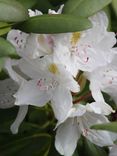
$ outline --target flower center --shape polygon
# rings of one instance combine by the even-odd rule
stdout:
[[[48,68],[50,72],[54,74],[58,74],[59,72],[59,70],[56,64],[52,63],[53,64],[50,64]]]
[[[71,43],[74,47],[76,45],[81,36],[81,33],[79,32],[75,32],[73,33],[72,34]]]

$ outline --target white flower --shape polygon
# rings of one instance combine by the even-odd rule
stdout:
[[[24,77],[23,77],[16,72],[14,72],[16,71],[12,68],[18,65],[17,64],[18,62],[16,60],[6,59],[5,68],[10,76],[15,82],[14,84],[11,80],[4,80],[10,82],[10,84],[9,85],[5,85],[7,86],[11,88],[12,88],[12,90],[10,89],[9,93],[11,97],[12,95],[13,97],[13,94],[17,91],[18,87],[19,86],[25,81]],[[15,120],[11,126],[11,128],[10,128],[13,134],[16,134],[18,131],[20,125],[24,119],[28,111],[28,106],[24,104],[21,104],[23,105],[19,107],[18,115],[17,116]],[[10,103],[12,102],[12,106],[13,106],[13,102],[15,102],[15,99],[12,97],[12,98],[10,97],[6,97],[11,99],[8,100],[11,100]],[[17,90],[16,88],[17,86]],[[5,104],[6,106],[6,103]]]
[[[26,59],[33,59],[47,55],[51,54],[53,52],[53,48],[54,42],[52,36],[53,35],[37,34],[32,34],[34,33],[29,34],[22,32],[19,30],[12,30],[8,33],[7,37],[7,41],[8,39],[14,46],[15,47],[18,54],[20,56]]]
[[[61,14],[64,6],[64,5],[65,4],[61,5],[57,12],[54,10],[49,9],[48,12],[48,14]]]
[[[109,94],[113,99],[116,103],[117,105],[117,54],[112,61],[111,63],[106,66],[105,66],[98,68],[92,72],[90,73],[85,73],[85,75],[90,81],[90,89],[92,93],[92,95],[96,102],[97,101],[104,102],[104,98],[101,92],[102,91]]]
[[[90,111],[87,110],[87,104],[86,106],[79,104],[75,105],[74,106],[69,113],[68,119],[58,127],[56,136],[55,145],[56,148],[61,155],[68,156],[72,156],[72,155],[74,152],[77,145],[78,140],[79,140],[81,135],[82,135],[95,144],[102,147],[103,146],[113,145],[113,139],[111,135],[113,134],[106,131],[93,130],[89,128],[92,126],[92,125],[102,123],[107,123],[109,122],[107,118],[104,115],[95,113],[94,111],[90,109]],[[98,107],[95,107],[95,111],[97,108]]]
[[[90,72],[97,68],[107,64],[108,63],[110,63],[113,57],[115,52],[112,48],[116,42],[115,34],[113,32],[109,32],[107,31],[108,25],[108,19],[105,13],[104,12],[100,12],[95,15],[89,18],[92,23],[93,27],[90,29],[80,32],[69,33],[63,34],[54,35],[55,41],[56,50],[55,52],[58,56],[62,62],[62,57],[63,59],[63,65],[64,63],[67,67],[74,71],[73,75],[77,74],[76,71],[80,69],[80,70],[84,71],[88,71]],[[66,57],[67,62],[64,62],[64,57]],[[70,67],[68,67],[68,62],[69,64]],[[63,49],[65,49],[61,51],[61,49]],[[74,69],[75,67],[77,70]],[[73,65],[73,69],[72,68]]]
[[[10,30],[7,36],[7,40],[8,40],[14,45],[19,56],[23,57],[24,58],[34,59],[40,57],[51,54],[53,51],[54,44],[53,35],[49,34],[32,34],[34,33],[28,34],[23,32],[19,30]],[[44,15],[38,10],[32,11],[31,9],[28,9],[30,17],[40,15]],[[64,5],[61,5],[59,10],[56,12],[53,10],[49,9],[48,12],[50,14],[60,14]]]
[[[43,14],[41,11],[37,10],[34,11],[30,9],[28,9],[29,15],[31,17],[40,15],[44,15]]]
[[[109,156],[117,156],[117,145],[113,145],[111,149],[110,150]]]
[[[70,73],[60,64],[56,64],[56,62],[54,62],[53,57],[49,56],[39,60],[35,60],[28,62],[27,63],[24,59],[19,60],[18,66],[20,70],[20,72],[25,74],[26,75],[27,75],[30,80],[28,81],[24,81],[20,87],[18,91],[14,96],[15,96],[16,100],[15,104],[18,105],[27,104],[39,106],[44,106],[47,102],[51,101],[51,105],[54,111],[55,115],[56,118],[61,121],[66,117],[69,110],[71,109],[72,105],[72,98],[71,91],[73,92],[77,92],[79,91],[79,87],[78,83],[74,80]]]

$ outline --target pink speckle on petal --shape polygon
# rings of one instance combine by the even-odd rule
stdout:
[[[17,40],[17,37],[14,37],[14,40]]]
[[[52,37],[50,35],[48,36],[47,37],[47,41],[51,48],[54,46],[54,42]]]
[[[88,129],[87,128],[83,130],[83,134],[84,136],[88,136]]]

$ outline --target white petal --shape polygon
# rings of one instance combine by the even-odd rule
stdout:
[[[69,117],[78,117],[83,116],[86,112],[86,107],[84,105],[80,104],[77,104],[73,105],[73,106],[69,113]]]
[[[69,90],[73,92],[79,92],[80,91],[80,87],[77,81],[74,80],[72,76],[71,79],[68,74],[68,79],[65,80],[67,81],[63,84],[66,85]]]
[[[53,96],[51,103],[52,101],[52,107],[54,111],[55,115],[55,116],[57,119],[57,120],[61,121],[61,122],[67,118],[68,114],[68,113],[70,110],[72,106],[72,97],[70,93],[71,92],[66,89],[59,87],[54,91]]]
[[[98,46],[99,46],[104,49],[106,50],[108,48],[112,48],[116,43],[115,33],[113,32],[107,32],[107,33],[101,41]]]
[[[18,61],[16,60],[15,60],[8,58],[7,60],[6,58],[5,65],[4,64],[5,68],[8,72],[8,73],[13,80],[18,83],[19,86],[24,80],[24,78],[22,77],[17,73],[16,72],[13,68],[13,66],[17,66],[18,65]]]
[[[18,51],[18,55],[22,56],[21,55],[20,51],[21,53],[22,51],[23,50],[26,43],[26,41],[28,36],[29,35],[25,33],[18,30],[12,30],[8,33],[7,37],[7,41],[8,40],[15,46],[17,53]]]
[[[101,40],[107,31],[108,25],[109,21],[108,23],[108,18],[105,12],[103,11],[101,11],[97,13],[96,14],[89,18],[93,25],[93,28],[89,29],[88,31],[92,30],[90,31],[92,31],[91,34],[89,34],[92,41],[96,42],[97,40],[97,42],[100,41],[100,38]]]
[[[30,78],[35,79],[39,79],[40,76],[38,75],[40,75],[39,70],[39,68],[35,66],[34,65],[35,61],[34,63],[34,60],[32,60],[28,61],[24,59],[20,59],[19,62],[18,66],[22,72],[28,76]]]
[[[57,12],[54,10],[49,9],[48,12],[48,14],[61,14],[64,6],[64,3],[63,6],[62,4]]]
[[[91,80],[90,85],[90,89],[93,97],[96,102],[101,102],[105,103],[103,95],[102,95],[100,86],[97,81],[98,80]]]
[[[86,107],[89,112],[93,112],[97,114],[109,115],[110,114],[113,112],[116,112],[110,107],[112,106],[110,106],[104,102],[105,103],[101,102],[94,102],[90,104],[85,105],[87,106]]]
[[[105,12],[103,11],[101,11],[97,13],[91,17],[90,18],[90,19],[93,24],[98,26],[99,28],[101,26],[105,28],[106,30],[108,27],[109,21],[107,16]]]
[[[57,13],[60,14],[61,14],[64,6],[64,4],[62,4],[58,10]]]
[[[80,123],[79,124],[80,127],[83,133],[82,134],[93,143],[99,146],[108,146],[113,144],[113,140],[111,136],[111,133],[107,132],[109,131],[97,130],[92,130],[89,128],[93,125],[98,124],[108,123],[109,122],[107,118],[103,115],[93,113],[87,112],[82,118]]]
[[[111,150],[110,151],[109,156],[117,156],[117,145],[113,145]]]
[[[103,147],[104,146],[108,146],[113,145],[113,141],[110,134],[108,134],[110,133],[106,131],[102,131],[96,130],[98,131],[94,130],[89,130],[87,138],[88,139],[93,143],[99,146]]]
[[[48,101],[49,103],[50,98],[51,98],[47,93],[45,90],[41,90],[37,84],[38,84],[38,81],[36,80],[31,80],[28,82],[23,83],[19,90],[18,91],[14,96],[16,99],[15,105],[23,105],[25,103],[26,105],[30,104],[31,105],[40,106],[44,106]]]
[[[11,126],[10,128],[13,134],[17,134],[18,132],[19,127],[22,122],[24,119],[28,111],[28,106],[23,105],[25,106],[20,106],[17,116],[15,120]]]
[[[57,132],[55,142],[55,146],[57,150],[61,155],[68,156],[72,156],[72,155],[74,152],[77,145],[77,142],[80,137],[80,132],[78,132],[77,124],[75,122],[74,124],[72,119],[68,119],[65,123],[61,124],[57,130]]]
[[[29,15],[31,17],[35,16],[42,15],[42,12],[38,10],[32,11],[34,10],[28,9]]]

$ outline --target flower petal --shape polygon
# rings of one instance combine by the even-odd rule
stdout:
[[[80,137],[80,133],[78,132],[78,128],[76,123],[75,122],[74,124],[72,119],[69,119],[66,121],[58,127],[55,141],[55,146],[57,150],[61,155],[68,156],[72,156],[72,155],[74,152],[77,145],[77,142]]]
[[[13,80],[18,83],[19,86],[24,80],[24,78],[22,77],[20,77],[22,76],[17,73],[16,72],[13,68],[13,66],[17,66],[18,65],[18,61],[16,60],[14,60],[9,58],[7,59],[6,59],[4,67],[5,67],[5,68],[8,72],[8,73]]]
[[[10,128],[13,134],[17,134],[18,132],[19,127],[22,122],[24,119],[28,111],[28,106],[23,105],[25,106],[20,106],[17,116],[15,120],[11,126]]]
[[[105,103],[101,102],[94,102],[90,104],[88,104],[87,103],[86,108],[89,112],[93,112],[97,114],[109,115],[110,114],[113,112],[114,114],[115,111],[110,107],[112,106],[110,106],[104,102]]]
[[[55,116],[58,120],[62,122],[62,121],[66,119],[68,115],[68,113],[70,110],[72,106],[72,97],[70,93],[70,91],[67,91],[69,90],[63,88],[59,86],[54,92],[53,95],[51,103],[52,101],[52,107],[54,111],[55,115]]]
[[[117,154],[117,145],[113,145],[110,151],[109,156],[116,156]]]
[[[30,80],[30,81],[23,83],[16,94],[14,96],[16,99],[15,105],[23,105],[25,103],[27,105],[29,104],[37,106],[44,106],[48,101],[49,103],[50,97],[45,90],[41,90],[38,85],[38,80]]]
[[[91,130],[90,127],[95,124],[97,124],[108,123],[109,121],[104,115],[92,113],[93,112],[87,112],[82,118],[82,123],[81,121],[79,125],[82,131],[82,134],[93,143],[97,145],[102,147],[103,146],[108,146],[113,144],[113,139],[110,132],[101,130]]]

